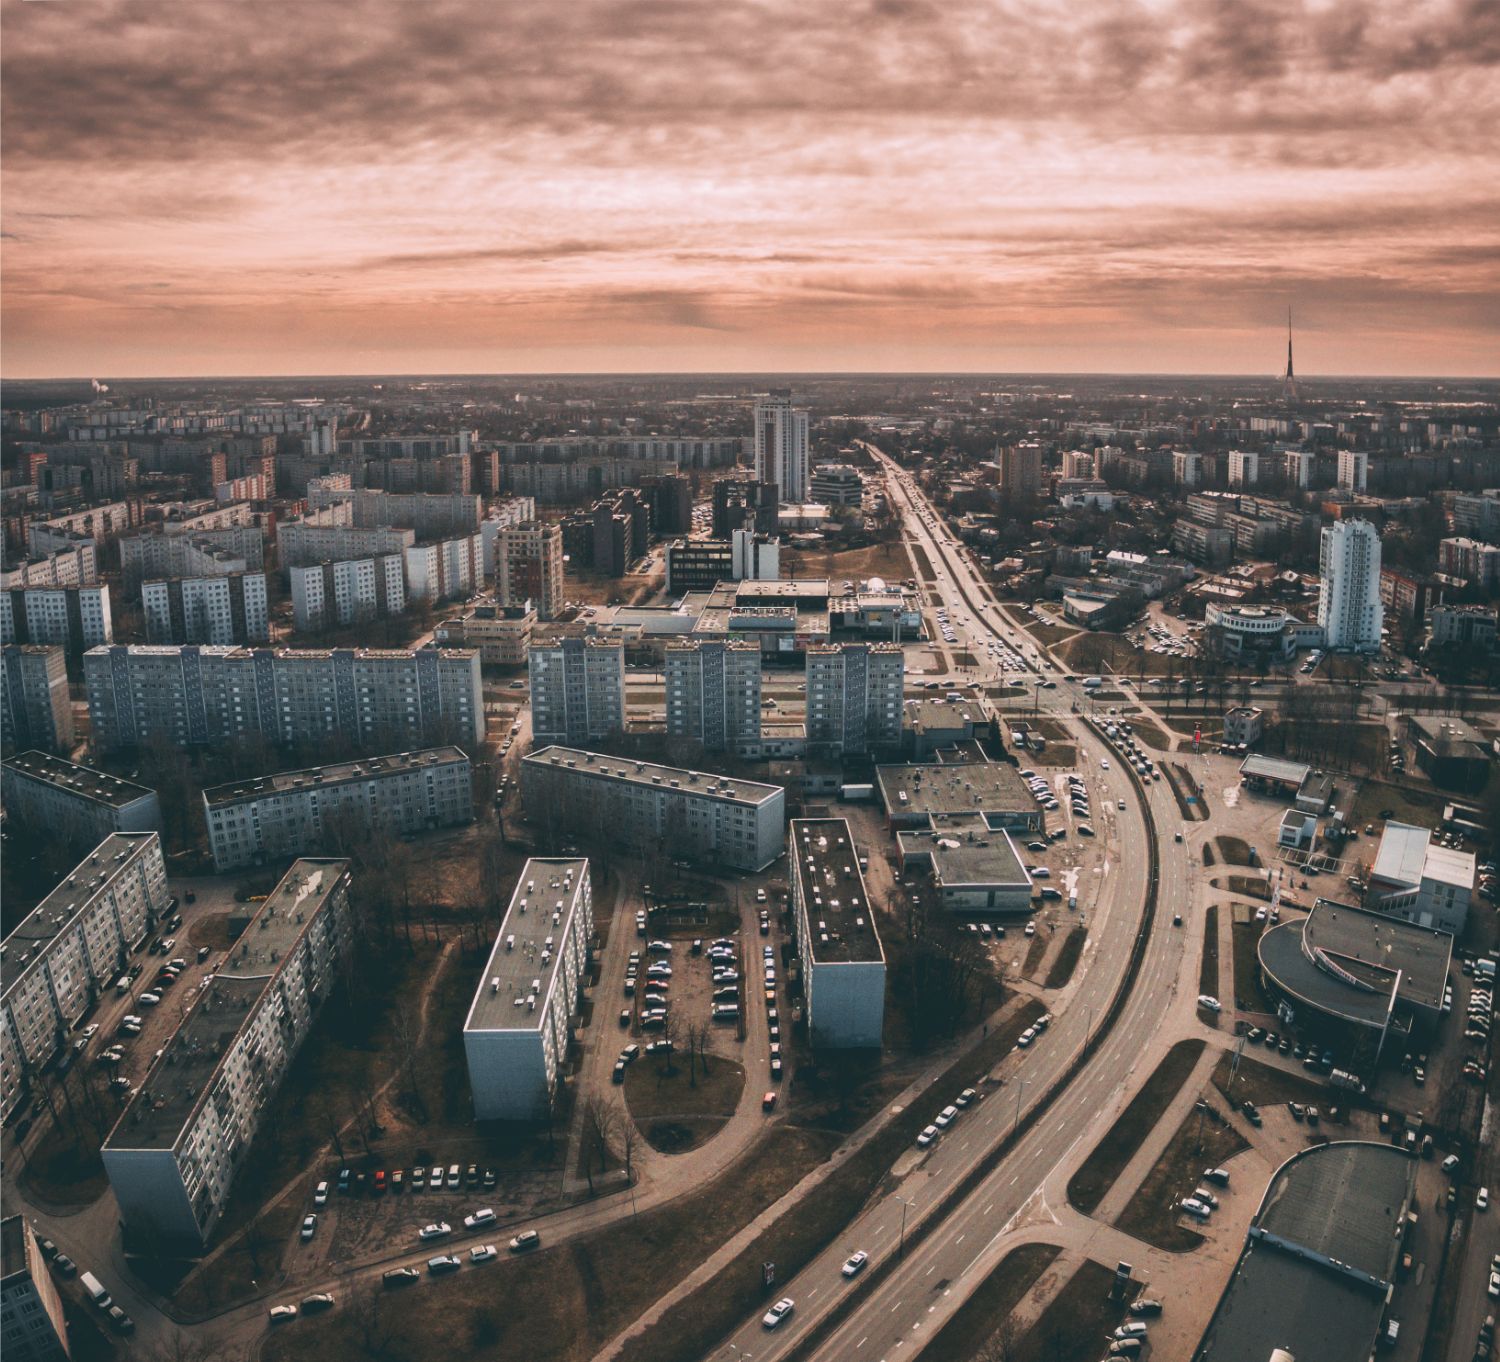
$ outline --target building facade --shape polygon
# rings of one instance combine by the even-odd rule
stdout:
[[[32,586],[62,587],[92,585],[97,582],[97,550],[92,541],[84,541],[71,548],[6,566],[0,574],[0,591]]]
[[[269,642],[269,616],[265,573],[237,573],[220,576],[143,581],[141,590],[148,644],[200,643],[226,645]]]
[[[0,1351],[9,1362],[65,1362],[70,1356],[67,1326],[61,1300],[48,1263],[41,1250],[35,1232],[22,1215],[12,1215],[0,1222]]]
[[[10,644],[0,649],[0,740],[6,750],[40,749],[44,751],[64,753],[71,750],[75,740],[65,655],[61,646]]]
[[[1369,454],[1362,450],[1339,450],[1337,458],[1337,481],[1340,488],[1359,494],[1367,493]]]
[[[532,605],[540,621],[552,620],[562,610],[564,573],[563,538],[561,528],[554,524],[532,522],[503,528],[496,538],[496,591],[499,604],[506,607]]]
[[[186,535],[158,534],[131,536],[120,541],[121,565],[126,584],[132,586],[148,578],[196,577],[262,570],[264,566],[264,538],[259,526],[224,528]]]
[[[552,743],[578,744],[624,730],[625,722],[624,649],[620,641],[570,636],[545,644],[533,643],[528,651],[533,738],[537,745]]]
[[[0,645],[16,642],[43,645],[58,645],[70,650],[80,650],[114,641],[109,585],[100,584],[74,587],[32,587],[0,591]]]
[[[665,650],[665,690],[667,734],[695,740],[711,751],[725,750],[746,755],[759,752],[761,737],[761,656],[758,644],[722,640],[686,641],[668,644]]]
[[[775,483],[781,503],[799,503],[807,500],[809,488],[809,415],[806,409],[793,407],[791,389],[774,389],[764,398],[758,399],[754,407],[754,466],[756,479],[763,483]]]
[[[410,599],[431,602],[463,599],[473,595],[483,584],[483,547],[481,535],[477,532],[412,546],[405,550],[406,592]]]
[[[41,751],[29,751],[4,761],[1,788],[6,815],[27,827],[69,843],[82,842],[94,847],[115,832],[141,833],[161,830],[161,816],[157,791]]]
[[[402,613],[406,607],[405,566],[402,554],[388,553],[375,557],[323,562],[292,567],[288,573],[293,609],[294,628],[302,632],[312,632],[390,617]]]
[[[863,481],[858,470],[851,465],[838,463],[822,463],[814,468],[810,481],[810,495],[812,500],[826,505],[859,507],[863,500]]]
[[[277,530],[278,556],[281,569],[285,572],[297,567],[349,560],[380,558],[389,555],[404,555],[407,549],[415,545],[417,536],[413,529],[384,527],[356,528],[351,526],[318,524],[303,520],[282,523]]]
[[[1379,651],[1384,612],[1380,597],[1381,543],[1374,525],[1361,519],[1336,522],[1322,530],[1320,553],[1320,589],[1318,622],[1323,628],[1327,647],[1332,650]]]
[[[437,624],[433,638],[439,646],[478,648],[483,664],[513,668],[526,665],[537,619],[536,610],[526,606],[506,607],[482,602],[460,615]]]
[[[807,737],[810,749],[838,755],[863,755],[875,750],[897,748],[901,742],[904,677],[904,652],[898,644],[851,642],[808,648],[806,657]]]

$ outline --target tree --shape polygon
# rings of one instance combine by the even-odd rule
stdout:
[[[638,1128],[626,1109],[622,1100],[616,1100],[615,1123],[620,1139],[621,1155],[628,1183],[633,1183],[633,1155],[639,1135]]]
[[[592,1195],[594,1188],[594,1164],[597,1159],[601,1176],[606,1171],[612,1151],[612,1140],[617,1132],[619,1120],[619,1108],[600,1094],[591,1093],[584,1100],[582,1111],[582,1126],[580,1155]]]

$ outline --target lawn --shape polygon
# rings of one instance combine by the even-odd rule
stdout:
[[[682,1153],[703,1143],[714,1136],[738,1106],[746,1077],[742,1065],[723,1057],[711,1056],[706,1074],[700,1064],[694,1084],[685,1058],[677,1057],[671,1068],[655,1056],[643,1056],[627,1068],[624,1089],[627,1108],[648,1142],[662,1153]]]
[[[202,1269],[189,1275],[174,1296],[174,1306],[190,1315],[202,1317],[226,1308],[229,1303],[249,1298],[271,1288],[278,1277],[283,1252],[298,1228],[306,1207],[306,1200],[291,1193],[261,1215],[250,1230]]]
[[[898,583],[911,576],[912,566],[903,541],[897,536],[867,547],[834,551],[826,550],[783,550],[783,556],[795,554],[795,573],[784,567],[784,575],[803,577],[825,577],[858,581],[875,575]]]
[[[1205,930],[1200,967],[1200,993],[1219,997],[1219,966],[1218,905],[1211,905],[1205,911],[1204,924]]]
[[[1239,837],[1223,835],[1215,839],[1219,857],[1225,864],[1240,866],[1252,866],[1249,844]]]
[[[1008,1254],[923,1349],[925,1362],[971,1362],[999,1330],[1015,1308],[1060,1253],[1057,1246],[1033,1243],[1021,1246]]]
[[[1268,882],[1264,878],[1230,875],[1218,881],[1230,892],[1268,901],[1271,896]]]
[[[1093,1212],[1160,1118],[1191,1072],[1206,1044],[1200,1038],[1178,1042],[1164,1057],[1120,1116],[1070,1180],[1067,1188],[1069,1201],[1086,1215]]]
[[[1040,967],[1050,942],[1050,936],[1039,931],[1029,943],[1022,970],[1023,974],[1028,978],[1035,979],[1036,973]]]
[[[1117,1228],[1155,1246],[1173,1252],[1191,1251],[1203,1242],[1203,1236],[1183,1224],[1174,1207],[1200,1184],[1202,1169],[1217,1166],[1249,1146],[1231,1123],[1221,1125],[1194,1111],[1185,1117],[1173,1138],[1115,1223]]]
[[[1126,1318],[1126,1302],[1112,1302],[1109,1297],[1114,1280],[1114,1270],[1090,1260],[1085,1262],[1048,1306],[1013,1353],[1013,1362],[1083,1362],[1105,1351],[1107,1335]]]
[[[1257,950],[1258,942],[1265,924],[1251,920],[1247,922],[1233,922],[1232,929],[1234,960],[1234,998],[1237,1006],[1259,1011],[1272,1010],[1270,1002],[1261,989]]]
[[[1363,784],[1353,806],[1350,823],[1361,828],[1367,823],[1380,821],[1382,810],[1390,809],[1393,820],[1421,826],[1435,826],[1440,819],[1446,799],[1442,795],[1378,780],[1367,780]]]
[[[1211,1082],[1234,1106],[1248,1099],[1258,1105],[1264,1105],[1296,1101],[1306,1104],[1326,1103],[1333,1094],[1322,1084],[1261,1063],[1247,1055],[1241,1058],[1231,1089],[1229,1074],[1234,1055],[1226,1051],[1214,1069]]]
[[[1050,967],[1044,987],[1051,989],[1061,989],[1069,983],[1078,963],[1084,945],[1087,939],[1087,928],[1076,926],[1070,929]]]

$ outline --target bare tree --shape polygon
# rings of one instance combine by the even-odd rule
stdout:
[[[612,1150],[612,1138],[617,1132],[618,1108],[600,1094],[590,1094],[584,1101],[582,1112],[582,1136],[580,1153],[591,1194],[594,1190],[594,1163],[597,1158],[600,1174],[606,1171]]]
[[[1023,1332],[1014,1317],[1007,1317],[989,1338],[978,1346],[973,1355],[973,1362],[1015,1362],[1020,1356],[1020,1348]]]
[[[615,1113],[616,1125],[620,1140],[620,1151],[628,1182],[633,1182],[633,1155],[639,1135],[636,1125],[626,1109],[622,1100],[617,1100]]]

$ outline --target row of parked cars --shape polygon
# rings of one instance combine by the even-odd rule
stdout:
[[[916,1143],[919,1148],[928,1148],[956,1121],[962,1111],[972,1105],[979,1097],[978,1091],[971,1087],[963,1089],[957,1096],[952,1104],[945,1106],[935,1119],[919,1133]]]
[[[461,1164],[448,1165],[446,1172],[442,1166],[387,1170],[378,1169],[368,1173],[341,1166],[334,1182],[340,1195],[383,1195],[388,1191],[400,1195],[408,1186],[414,1191],[430,1190],[493,1189],[498,1181],[495,1170],[470,1163],[465,1170]],[[330,1193],[330,1182],[321,1181],[316,1184],[313,1199],[315,1208],[327,1204]]]
[[[1216,1167],[1203,1170],[1199,1185],[1191,1195],[1179,1201],[1178,1210],[1200,1221],[1207,1221],[1220,1204],[1219,1195],[1210,1188],[1228,1189],[1231,1175],[1224,1169]]]

